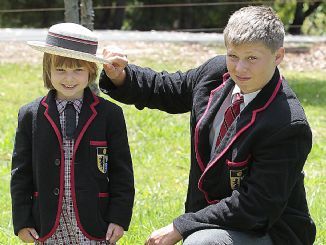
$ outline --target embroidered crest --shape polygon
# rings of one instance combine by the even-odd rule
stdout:
[[[99,171],[103,173],[107,173],[108,164],[108,160],[107,147],[97,147],[97,164]]]
[[[241,182],[246,174],[247,168],[243,168],[245,169],[230,170],[230,185],[232,190],[238,189],[240,187],[241,183]]]

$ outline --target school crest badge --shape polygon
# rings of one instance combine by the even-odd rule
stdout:
[[[230,170],[230,181],[231,189],[234,190],[239,188],[241,184],[241,182],[245,176],[247,171],[247,168],[243,168],[245,169]]]
[[[107,174],[108,164],[108,156],[107,147],[97,147],[97,164],[99,171],[105,174],[106,172]]]

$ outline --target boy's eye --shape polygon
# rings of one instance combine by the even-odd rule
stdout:
[[[78,67],[80,68],[76,68],[75,71],[84,71],[84,68],[82,67]]]
[[[55,70],[60,72],[64,71],[64,69],[59,67],[58,66]]]
[[[236,61],[240,60],[239,59],[236,55],[232,54],[229,54],[227,55],[230,60],[235,62]]]
[[[229,57],[233,59],[237,58],[237,56],[232,54],[228,54],[228,58]]]
[[[251,61],[257,60],[256,59],[258,58],[254,56],[251,56],[247,58]]]

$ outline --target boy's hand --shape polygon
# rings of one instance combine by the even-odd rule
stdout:
[[[108,229],[106,235],[106,239],[109,243],[110,244],[114,244],[122,237],[124,233],[124,229],[120,226],[116,224],[112,223],[110,223],[108,227]]]
[[[108,60],[111,63],[103,64],[103,68],[104,68],[106,74],[116,86],[121,86],[124,82],[126,75],[124,68],[127,66],[128,62],[127,56],[120,50],[117,48],[104,48],[103,51],[103,58]]]
[[[182,238],[181,234],[178,231],[174,226],[173,223],[170,224],[160,229],[153,232],[152,233],[145,243],[145,245],[173,245],[180,241]]]
[[[35,229],[33,228],[25,228],[21,229],[18,233],[18,236],[23,242],[28,243],[33,243],[37,238],[38,240],[39,236]]]

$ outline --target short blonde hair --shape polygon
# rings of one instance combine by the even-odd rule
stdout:
[[[91,83],[95,82],[96,79],[98,74],[98,67],[96,63],[90,62],[83,60],[66,57],[51,54],[47,53],[44,53],[43,58],[43,76],[44,86],[49,89],[53,89],[54,88],[51,81],[51,68],[54,67],[66,67],[70,68],[79,67],[86,67],[89,71],[89,76],[88,85]]]
[[[226,47],[230,44],[236,45],[248,43],[261,42],[268,48],[273,52],[283,46],[285,33],[284,26],[282,22],[271,7],[261,6],[251,6],[247,7],[244,7],[232,14],[228,21],[227,25],[224,30],[224,40]]]

